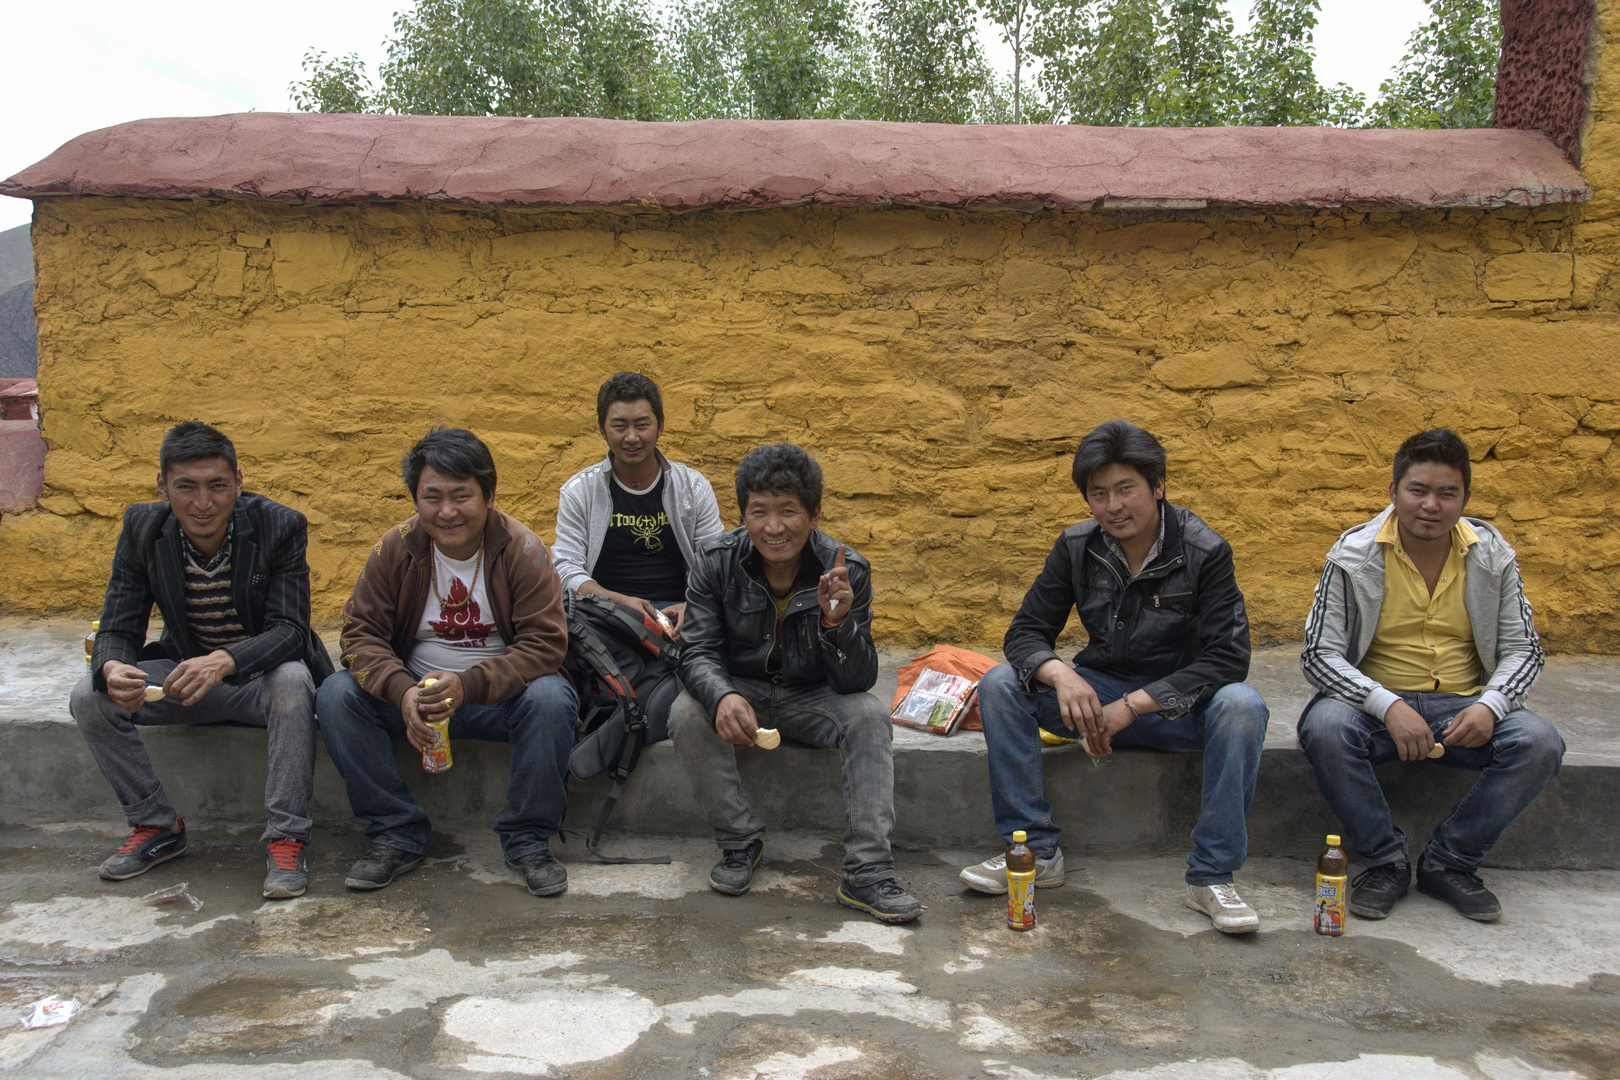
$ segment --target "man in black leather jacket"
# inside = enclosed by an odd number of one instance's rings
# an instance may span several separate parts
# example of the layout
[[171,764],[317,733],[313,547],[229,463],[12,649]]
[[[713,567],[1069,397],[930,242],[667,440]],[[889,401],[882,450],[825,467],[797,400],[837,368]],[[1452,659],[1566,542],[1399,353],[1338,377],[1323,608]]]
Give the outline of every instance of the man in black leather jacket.
[[[1117,419],[1099,427],[1081,441],[1072,476],[1094,516],[1064,531],[1013,619],[1003,644],[1007,662],[988,673],[979,690],[996,823],[1005,841],[1022,829],[1037,856],[1037,887],[1062,885],[1063,859],[1044,786],[1040,729],[1083,739],[1095,759],[1122,745],[1204,753],[1203,805],[1186,874],[1186,905],[1209,915],[1219,931],[1244,934],[1258,928],[1258,916],[1235,892],[1232,875],[1246,859],[1246,814],[1252,801],[1269,712],[1260,694],[1244,683],[1250,663],[1249,629],[1242,595],[1235,581],[1231,547],[1195,514],[1164,499],[1165,449],[1149,432]],[[1004,855],[962,870],[961,879],[979,892],[1006,893]],[[1072,610],[1077,608],[1090,640],[1070,666],[1053,649]]]
[[885,706],[868,692],[877,679],[878,663],[871,635],[871,570],[865,558],[817,530],[822,490],[821,469],[805,450],[787,443],[755,448],[738,467],[735,484],[744,525],[705,544],[689,576],[680,674],[685,690],[672,707],[669,724],[675,745],[723,854],[709,876],[712,889],[731,896],[746,893],[762,856],[764,824],[751,810],[738,775],[734,746],[754,746],[762,729],[785,735],[801,743],[840,750],[848,824],[838,902],[886,922],[907,922],[921,915],[921,905],[895,883],[889,839],[893,826],[892,730]]

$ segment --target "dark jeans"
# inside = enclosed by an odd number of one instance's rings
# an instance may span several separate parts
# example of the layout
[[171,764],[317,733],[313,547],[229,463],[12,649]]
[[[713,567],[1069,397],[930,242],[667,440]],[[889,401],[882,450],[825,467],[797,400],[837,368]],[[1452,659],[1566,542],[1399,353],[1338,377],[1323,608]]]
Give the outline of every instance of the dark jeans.
[[[578,702],[572,686],[562,674],[550,674],[534,680],[518,696],[492,705],[461,705],[448,724],[451,744],[468,739],[510,743],[511,755],[506,805],[493,822],[507,860],[549,850],[549,838],[558,831],[566,808],[565,780]],[[431,830],[427,815],[407,789],[396,766],[392,742],[405,739],[404,719],[398,707],[380,701],[363,691],[346,671],[338,671],[321,685],[316,704],[322,738],[345,784],[354,814],[370,822],[365,833],[370,840],[413,853],[424,853]]]
[[[1203,751],[1204,767],[1201,814],[1192,834],[1194,849],[1187,861],[1186,882],[1203,886],[1230,882],[1247,857],[1246,815],[1253,798],[1269,712],[1260,694],[1245,683],[1222,686],[1207,703],[1171,721],[1159,713],[1145,714],[1113,736],[1112,745],[1188,752]],[[1011,665],[1002,664],[991,670],[980,684],[978,697],[988,754],[994,818],[1004,841],[1011,844],[1013,830],[1026,830],[1029,846],[1042,858],[1052,856],[1062,832],[1054,823],[1046,792],[1039,727],[1070,738],[1076,736],[1062,722],[1056,694],[1048,688],[1033,695],[1020,690]],[[1077,668],[1105,706],[1151,681],[1140,676]]]
[[[1427,763],[1479,771],[1481,775],[1462,800],[1432,832],[1426,848],[1431,861],[1455,869],[1474,873],[1507,828],[1536,800],[1560,770],[1565,743],[1551,724],[1529,710],[1517,709],[1497,721],[1491,741],[1479,748],[1446,747],[1443,757]],[[1383,720],[1336,699],[1318,695],[1308,706],[1298,726],[1298,736],[1322,792],[1342,824],[1346,840],[1365,867],[1409,862],[1408,838],[1395,823],[1374,772],[1374,766],[1400,757]],[[1436,738],[1457,713],[1478,701],[1478,696],[1403,692],[1398,695],[1427,721]]]
[[[311,827],[308,806],[312,791],[315,744],[314,682],[304,662],[292,660],[238,686],[224,681],[190,707],[173,696],[143,705],[130,715],[103,693],[94,690],[88,674],[79,681],[70,695],[70,711],[98,767],[111,785],[130,825],[172,828],[178,816],[155,773],[137,726],[204,725],[234,722],[267,729],[268,753],[265,804],[270,816],[261,838],[265,842],[286,838],[308,843]],[[148,675],[148,685],[160,685],[177,665],[166,659],[137,664]]]

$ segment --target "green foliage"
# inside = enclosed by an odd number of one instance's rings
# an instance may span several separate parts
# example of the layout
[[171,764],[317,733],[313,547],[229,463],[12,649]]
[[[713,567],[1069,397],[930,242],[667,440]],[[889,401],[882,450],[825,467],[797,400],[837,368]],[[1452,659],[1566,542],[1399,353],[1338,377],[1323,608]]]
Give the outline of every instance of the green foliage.
[[354,53],[333,57],[319,50],[312,50],[304,56],[301,67],[308,77],[304,82],[291,84],[291,91],[295,108],[301,111],[332,113],[352,113],[369,111],[372,93],[370,83],[365,73],[365,66]]
[[[641,119],[838,117],[954,123],[1065,122],[1104,125],[1184,125],[1486,126],[1490,122],[1500,30],[1497,0],[1427,0],[1433,18],[1412,36],[1404,59],[1372,107],[1348,85],[1322,86],[1314,74],[1314,35],[1321,0],[1251,0],[1249,30],[1236,34],[1228,0],[670,0],[665,17],[654,17],[654,0],[419,0],[397,16],[375,87],[357,56],[310,52],[303,60],[304,80],[291,86],[294,105],[302,110],[491,115],[570,115]],[[1013,52],[1011,77],[999,76],[985,61],[975,21],[981,15]]]
[[1406,53],[1392,77],[1384,81],[1367,119],[1373,126],[1435,128],[1490,127],[1494,108],[1495,82],[1502,32],[1498,0],[1427,0],[1432,18],[1409,37]]
[[676,87],[674,118],[732,117],[774,119],[836,115],[835,94],[858,38],[845,0],[699,0],[677,11],[670,27],[672,82]]

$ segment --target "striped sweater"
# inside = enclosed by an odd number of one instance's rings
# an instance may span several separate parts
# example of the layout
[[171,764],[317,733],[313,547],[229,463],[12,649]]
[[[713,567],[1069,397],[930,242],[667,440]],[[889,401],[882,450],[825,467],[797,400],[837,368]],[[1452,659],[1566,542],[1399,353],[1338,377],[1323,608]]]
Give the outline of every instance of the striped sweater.
[[[1300,664],[1305,678],[1317,691],[1381,718],[1398,696],[1362,673],[1357,667],[1372,643],[1382,607],[1385,574],[1383,546],[1375,540],[1393,507],[1372,520],[1344,532],[1329,552],[1307,623]],[[1480,699],[1499,719],[1521,705],[1545,662],[1513,549],[1496,529],[1482,520],[1467,518],[1481,542],[1468,548],[1464,597],[1478,656],[1488,675]]]
[[182,533],[182,547],[185,554],[184,585],[187,621],[196,640],[205,650],[212,651],[247,639],[249,636],[234,605],[231,594],[234,526],[230,526],[220,547],[212,558],[205,557]]

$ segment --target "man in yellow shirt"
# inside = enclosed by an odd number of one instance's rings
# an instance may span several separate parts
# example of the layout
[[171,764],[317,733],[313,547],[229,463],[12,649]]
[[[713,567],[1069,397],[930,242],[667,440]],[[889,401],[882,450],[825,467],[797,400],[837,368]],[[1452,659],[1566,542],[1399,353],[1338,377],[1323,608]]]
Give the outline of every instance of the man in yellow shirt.
[[1470,454],[1461,437],[1443,427],[1410,437],[1396,452],[1389,494],[1392,506],[1373,520],[1345,532],[1330,550],[1309,618],[1301,661],[1306,680],[1318,691],[1299,722],[1298,736],[1322,790],[1365,869],[1352,881],[1351,912],[1364,918],[1384,919],[1412,882],[1407,837],[1394,822],[1373,770],[1387,761],[1425,762],[1438,747],[1437,763],[1482,773],[1467,795],[1434,830],[1416,866],[1418,890],[1447,901],[1472,920],[1495,921],[1501,906],[1476,872],[1504,831],[1534,802],[1559,771],[1565,744],[1552,725],[1524,707],[1524,699],[1545,661],[1512,548],[1490,524],[1462,517],[1471,485]]

